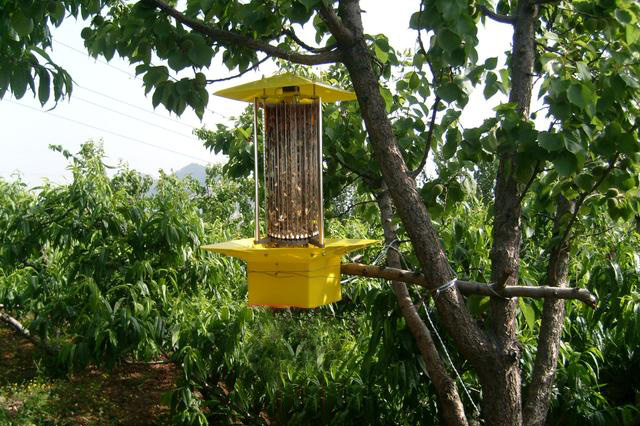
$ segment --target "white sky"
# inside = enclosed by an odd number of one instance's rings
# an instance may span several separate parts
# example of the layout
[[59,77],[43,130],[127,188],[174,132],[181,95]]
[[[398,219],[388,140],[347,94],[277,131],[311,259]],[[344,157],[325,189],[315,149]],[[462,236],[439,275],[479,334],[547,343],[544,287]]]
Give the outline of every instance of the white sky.
[[[202,124],[192,111],[187,109],[181,117],[170,115],[161,105],[154,111],[151,104],[151,93],[145,97],[141,78],[134,78],[134,67],[116,56],[108,65],[101,60],[96,61],[87,55],[79,34],[84,25],[69,18],[60,28],[54,31],[53,60],[68,71],[76,83],[71,100],[60,103],[53,111],[43,112],[52,105],[42,107],[29,91],[20,101],[8,96],[0,101],[0,177],[7,179],[19,171],[23,179],[31,186],[37,185],[45,178],[61,183],[68,180],[67,163],[61,155],[48,149],[48,144],[58,144],[75,153],[81,144],[89,139],[103,139],[109,163],[127,162],[134,169],[156,176],[159,169],[177,170],[192,162],[202,164],[225,161],[223,157],[217,157],[204,148],[198,139],[191,135],[191,130],[204,124],[211,129],[219,122],[229,122],[225,117],[239,114],[246,104],[211,96]],[[396,49],[412,48],[415,43],[417,33],[407,27],[412,13],[418,10],[419,0],[402,0],[389,7],[389,3],[378,0],[361,0],[365,30],[371,34],[384,33]],[[511,31],[508,25],[490,24],[481,34],[479,53],[481,59],[492,56],[500,56],[511,44]],[[465,119],[465,126],[478,125],[498,101],[497,96],[489,102],[485,101],[480,91],[473,94]],[[251,72],[238,79],[208,86],[210,93],[230,86],[257,79],[274,72],[276,66],[266,63],[256,72]],[[226,68],[216,61],[206,74],[211,79],[230,75]]]

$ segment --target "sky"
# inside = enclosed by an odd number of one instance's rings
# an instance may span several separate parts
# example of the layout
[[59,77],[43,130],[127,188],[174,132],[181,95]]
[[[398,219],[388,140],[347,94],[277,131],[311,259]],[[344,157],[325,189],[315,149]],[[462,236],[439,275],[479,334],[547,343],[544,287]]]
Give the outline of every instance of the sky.
[[[48,149],[49,144],[61,145],[70,152],[76,152],[82,143],[90,139],[103,141],[108,164],[128,163],[130,167],[156,177],[159,170],[175,171],[191,163],[203,164],[224,162],[226,158],[210,153],[192,133],[193,128],[204,126],[214,128],[216,123],[229,123],[229,117],[240,114],[246,104],[212,96],[202,122],[189,108],[179,117],[170,114],[161,106],[154,110],[151,104],[151,94],[145,96],[141,78],[135,78],[135,68],[116,56],[108,63],[101,59],[95,60],[87,55],[79,34],[85,24],[70,17],[53,34],[52,59],[70,73],[75,82],[72,96],[49,111],[52,105],[48,104],[43,108],[29,91],[20,101],[7,95],[0,102],[0,177],[13,180],[18,173],[29,186],[37,186],[45,179],[58,183],[69,183],[70,173],[66,170],[67,162],[61,155]],[[400,0],[391,7],[379,0],[361,0],[365,31],[371,34],[383,33],[388,37],[392,46],[397,49],[414,48],[417,32],[408,28],[409,18],[419,8],[419,0]],[[480,33],[479,60],[492,56],[499,56],[510,47],[511,33],[508,25],[491,23]],[[467,127],[480,123],[488,111],[500,101],[497,96],[486,102],[480,91],[472,94],[464,119]],[[272,75],[276,70],[275,64],[267,62],[256,71],[250,72],[238,79],[209,85],[210,93],[228,87]],[[216,60],[206,73],[208,79],[224,77],[237,72],[230,72]],[[313,40],[311,31],[302,30],[301,34],[308,40]]]

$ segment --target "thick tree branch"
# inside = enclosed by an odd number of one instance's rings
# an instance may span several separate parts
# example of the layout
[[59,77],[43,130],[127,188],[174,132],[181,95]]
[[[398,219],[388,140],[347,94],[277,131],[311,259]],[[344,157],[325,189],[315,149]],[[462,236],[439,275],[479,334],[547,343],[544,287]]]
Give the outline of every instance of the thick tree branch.
[[[495,296],[507,298],[522,297],[541,299],[557,299],[578,300],[594,308],[598,299],[588,290],[583,288],[562,288],[547,286],[509,286],[502,290],[498,290],[496,286],[472,281],[456,280],[455,284],[462,294],[467,295]],[[394,268],[384,267],[354,263],[341,264],[341,273],[345,275],[353,275],[374,278],[378,278],[415,284],[428,289],[435,288],[421,273]]]
[[333,8],[325,5],[323,1],[320,4],[319,11],[320,15],[327,25],[331,33],[340,44],[345,45],[351,45],[355,39],[353,32],[345,26],[340,17],[338,16]]
[[[546,299],[544,303],[542,318],[531,382],[527,392],[527,397],[523,407],[524,414],[523,418],[526,426],[544,426],[552,393],[552,387],[556,371],[564,319],[564,304],[557,300]],[[547,267],[547,283],[550,287],[564,290],[568,282],[570,247],[570,243],[553,245],[550,251],[550,255]],[[554,235],[558,235],[562,228],[562,224],[566,217],[575,207],[574,203],[559,195],[557,202],[556,217],[554,221]]]
[[432,108],[432,113],[427,138],[425,149],[422,159],[419,165],[415,170],[410,173],[414,179],[421,173],[425,166],[429,155],[432,142],[436,116],[437,115],[437,111],[441,98],[436,95]]
[[[447,425],[463,426],[468,425],[462,402],[457,391],[456,385],[448,373],[436,347],[430,331],[420,316],[412,300],[406,284],[400,281],[392,281],[392,287],[404,318],[408,327],[415,339],[424,361],[431,380],[435,388],[440,411]],[[396,228],[393,222],[393,210],[391,198],[386,188],[376,199],[378,203],[385,239],[385,243],[393,249],[388,251],[386,262],[389,267],[400,267],[400,255],[393,245],[397,240]]]
[[[415,180],[411,178],[402,154],[397,144],[380,90],[379,80],[373,69],[369,49],[363,34],[361,12],[358,2],[353,0],[342,0],[341,5],[341,17],[346,26],[356,35],[356,42],[351,46],[341,48],[344,52],[343,59],[352,80],[375,157],[381,167],[383,176],[393,202],[410,238],[424,274],[429,278],[429,282],[437,286],[452,279],[453,274],[433,223],[416,186]],[[437,307],[443,325],[451,337],[461,354],[473,363],[474,367],[480,368],[490,361],[493,348],[493,343],[480,328],[477,322],[471,315],[458,290],[442,292],[436,303]]]
[[481,12],[487,17],[497,22],[513,25],[515,22],[515,17],[511,16],[503,15],[498,14],[485,6],[481,4],[480,8]]
[[339,51],[334,51],[310,55],[287,51],[263,41],[250,38],[234,32],[217,29],[210,26],[200,20],[188,17],[161,0],[145,0],[150,4],[155,6],[169,16],[173,17],[176,21],[192,29],[193,30],[209,37],[214,41],[226,46],[232,45],[260,51],[268,55],[304,65],[314,65],[339,62],[341,56]]

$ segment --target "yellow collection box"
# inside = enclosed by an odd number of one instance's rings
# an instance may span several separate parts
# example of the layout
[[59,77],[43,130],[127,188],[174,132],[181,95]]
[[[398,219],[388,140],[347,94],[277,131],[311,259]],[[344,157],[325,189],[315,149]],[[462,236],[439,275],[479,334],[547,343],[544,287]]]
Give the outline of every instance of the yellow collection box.
[[277,307],[290,307],[311,308],[339,301],[341,297],[340,278],[340,260],[345,253],[374,244],[377,240],[357,239],[325,239],[325,247],[271,247],[256,243],[250,238],[203,246],[205,250],[241,259],[247,261],[249,304]]

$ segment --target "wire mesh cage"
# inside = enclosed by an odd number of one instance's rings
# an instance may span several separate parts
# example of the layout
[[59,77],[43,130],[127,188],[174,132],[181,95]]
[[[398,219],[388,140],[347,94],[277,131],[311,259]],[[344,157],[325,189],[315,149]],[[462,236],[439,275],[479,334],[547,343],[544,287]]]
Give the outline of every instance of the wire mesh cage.
[[296,96],[277,103],[263,103],[265,138],[264,148],[266,197],[267,235],[270,242],[281,245],[302,245],[310,243],[319,244],[320,225],[322,218],[320,185],[321,185],[319,125],[319,104],[317,99],[304,103]]

